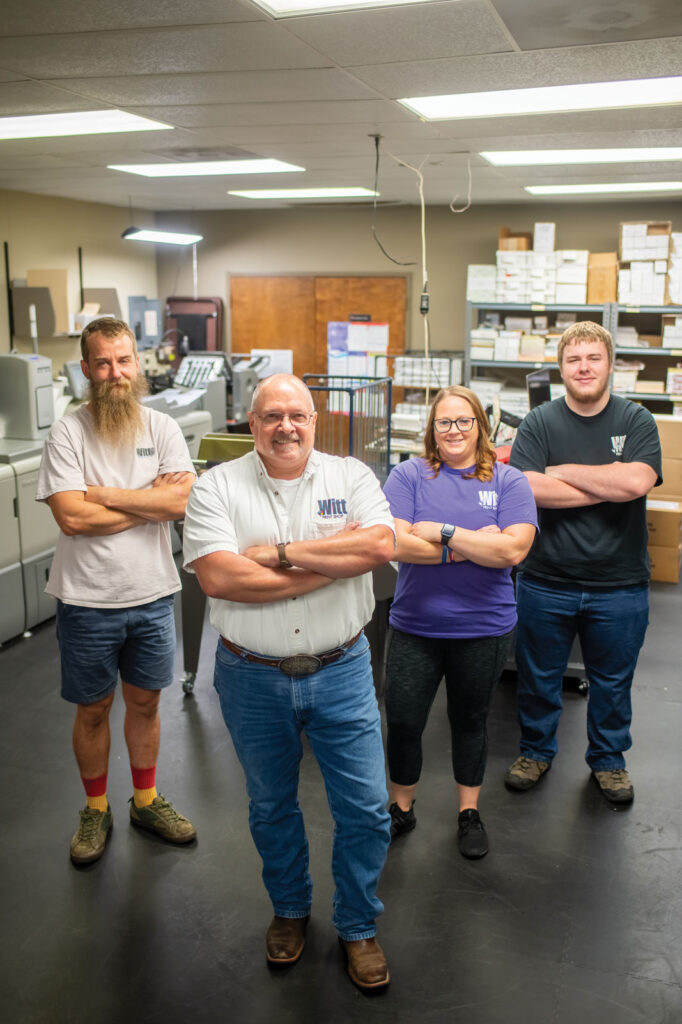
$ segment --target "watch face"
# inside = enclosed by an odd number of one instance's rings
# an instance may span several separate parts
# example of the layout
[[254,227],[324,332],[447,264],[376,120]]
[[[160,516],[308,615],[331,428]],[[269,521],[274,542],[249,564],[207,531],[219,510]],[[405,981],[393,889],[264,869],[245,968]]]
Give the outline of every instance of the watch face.
[[453,535],[455,531],[454,525],[445,523],[441,531],[441,539],[443,544],[446,544]]

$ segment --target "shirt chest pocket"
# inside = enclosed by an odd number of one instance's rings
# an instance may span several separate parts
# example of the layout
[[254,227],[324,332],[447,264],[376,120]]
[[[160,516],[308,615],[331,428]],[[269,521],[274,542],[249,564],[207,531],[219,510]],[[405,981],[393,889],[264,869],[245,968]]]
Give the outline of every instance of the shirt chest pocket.
[[323,538],[333,536],[345,529],[348,521],[348,517],[345,507],[333,513],[326,514],[319,512],[312,517],[311,524],[311,538]]

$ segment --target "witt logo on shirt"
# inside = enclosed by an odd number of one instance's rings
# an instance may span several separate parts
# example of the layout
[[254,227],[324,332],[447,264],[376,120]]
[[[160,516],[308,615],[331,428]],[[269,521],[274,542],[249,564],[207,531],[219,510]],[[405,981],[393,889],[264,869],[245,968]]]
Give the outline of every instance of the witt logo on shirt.
[[329,520],[345,518],[347,515],[347,504],[345,499],[329,498],[325,499],[318,499],[318,507],[317,516],[322,519]]
[[155,447],[137,447],[136,452],[139,457],[149,457],[155,454]]
[[483,508],[493,510],[497,509],[498,500],[498,494],[494,491],[485,491],[479,490],[478,494],[479,496],[479,505]]
[[627,435],[618,435],[616,436],[611,436],[611,449],[614,455],[618,456],[622,456]]

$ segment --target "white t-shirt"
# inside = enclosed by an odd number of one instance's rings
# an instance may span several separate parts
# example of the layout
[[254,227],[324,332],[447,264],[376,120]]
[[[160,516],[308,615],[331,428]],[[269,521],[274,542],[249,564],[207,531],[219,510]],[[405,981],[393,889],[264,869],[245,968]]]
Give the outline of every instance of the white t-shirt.
[[[359,521],[361,527],[384,525],[394,531],[394,521],[375,475],[359,461],[312,451],[300,481],[290,513],[279,481],[269,477],[256,451],[203,473],[191,492],[183,529],[185,567],[198,558],[219,550],[238,553],[253,545],[315,539],[336,534],[349,522]],[[341,579],[310,594],[258,604],[210,599],[210,621],[220,634],[245,648],[267,656],[322,653],[348,641],[370,620],[374,606],[371,572],[353,578]]]
[[[149,522],[115,534],[100,536],[68,536],[60,533],[46,589],[47,593],[69,604],[105,608],[134,606],[148,603],[179,590],[181,585],[172,555],[169,522]],[[143,431],[132,445],[120,447],[106,443],[95,434],[93,418],[85,405],[71,415],[65,416],[53,425],[45,442],[35,499],[44,501],[53,494],[66,491],[86,491],[88,486],[109,486],[127,489],[149,488],[157,475],[175,472],[194,472],[187,446],[177,423],[164,413],[142,407]]]

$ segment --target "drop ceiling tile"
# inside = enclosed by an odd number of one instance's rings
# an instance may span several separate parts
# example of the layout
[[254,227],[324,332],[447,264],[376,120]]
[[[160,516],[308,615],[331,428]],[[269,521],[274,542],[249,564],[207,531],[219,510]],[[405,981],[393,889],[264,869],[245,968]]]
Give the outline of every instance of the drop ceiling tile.
[[171,26],[266,20],[267,16],[254,5],[241,3],[236,0],[175,0],[119,0],[114,4],[94,3],[90,0],[71,0],[64,4],[48,3],[43,0],[3,0],[0,16],[0,36],[32,35],[38,26],[41,33],[90,32],[161,26]]
[[682,6],[678,0],[575,0],[569,3],[564,0],[525,0],[521,4],[516,0],[493,0],[493,4],[521,49],[528,50],[556,47],[558,42],[565,46],[598,44],[640,39],[658,39],[682,34]]
[[358,78],[385,96],[393,98],[521,88],[675,75],[680,73],[682,53],[682,39],[621,43],[587,47],[570,47],[524,53],[498,54],[493,57],[477,56],[456,59],[378,64],[352,69]]
[[47,84],[33,81],[24,80],[0,83],[0,116],[16,116],[42,113],[63,112],[76,110],[99,109],[93,106],[91,101],[51,83]]
[[16,72],[44,79],[66,79],[74,76],[100,78],[110,75],[147,75],[156,74],[302,68],[331,66],[329,61],[273,23],[198,26],[157,30],[134,30],[62,35],[49,35],[0,39],[0,65]]
[[59,83],[63,88],[77,90],[79,95],[121,106],[140,105],[267,102],[308,100],[312,94],[321,100],[376,99],[376,93],[341,70],[329,69],[251,71],[202,74],[125,76],[93,79],[64,79]]
[[291,19],[287,23],[288,30],[343,67],[408,60],[424,60],[462,55],[497,53],[515,49],[510,38],[488,3],[481,0],[469,0],[471,2],[420,4],[384,9],[336,13]]
[[414,116],[394,101],[378,100],[348,100],[339,102],[329,101],[213,104],[178,106],[149,106],[129,107],[130,111],[143,116],[190,128],[237,126],[280,125],[324,125],[381,121],[405,122],[414,120]]
[[518,139],[523,140],[523,148],[531,148],[537,144],[544,144],[544,139],[549,135],[555,138],[557,148],[563,148],[559,143],[563,135],[590,133],[601,138],[600,146],[610,146],[610,133],[614,132],[621,139],[625,133],[650,129],[672,130],[670,125],[679,120],[676,108],[659,107],[605,111],[589,111],[548,115],[533,115],[501,118],[464,119],[457,121],[437,122],[443,135],[458,140],[465,138],[473,140],[506,135],[513,131]]

